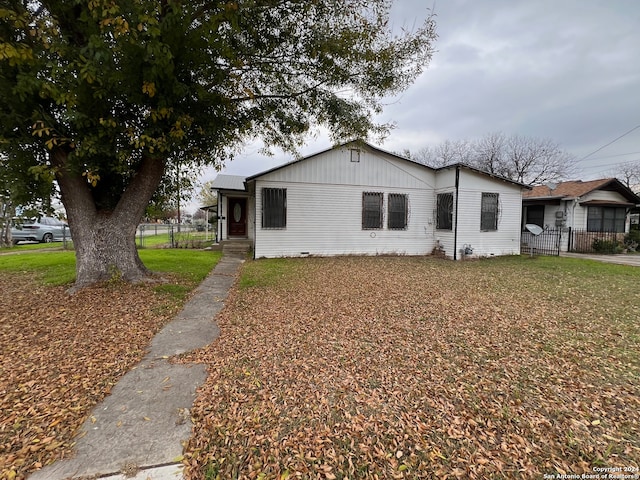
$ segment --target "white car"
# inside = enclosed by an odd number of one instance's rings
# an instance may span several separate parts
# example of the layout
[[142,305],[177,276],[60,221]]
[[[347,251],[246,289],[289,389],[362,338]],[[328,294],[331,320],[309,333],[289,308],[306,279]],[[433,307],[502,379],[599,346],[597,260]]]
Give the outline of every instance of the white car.
[[43,217],[38,220],[33,219],[22,222],[18,221],[14,221],[14,226],[11,230],[12,238],[14,245],[21,241],[31,241],[47,243],[72,239],[68,225],[64,222],[54,218],[48,217]]

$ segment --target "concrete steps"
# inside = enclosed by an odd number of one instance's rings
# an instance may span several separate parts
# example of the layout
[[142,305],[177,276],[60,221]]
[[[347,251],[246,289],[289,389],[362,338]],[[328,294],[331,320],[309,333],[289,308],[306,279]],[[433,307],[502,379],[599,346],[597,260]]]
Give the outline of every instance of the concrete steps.
[[238,254],[246,254],[251,250],[252,246],[252,242],[248,240],[226,240],[221,243],[223,253]]

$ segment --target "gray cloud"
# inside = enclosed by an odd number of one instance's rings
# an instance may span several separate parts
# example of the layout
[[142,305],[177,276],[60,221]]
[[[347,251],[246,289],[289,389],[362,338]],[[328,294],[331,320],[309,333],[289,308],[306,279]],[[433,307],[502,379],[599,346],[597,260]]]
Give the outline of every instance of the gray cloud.
[[[379,121],[396,123],[396,128],[381,147],[393,151],[414,150],[449,139],[473,139],[495,131],[553,139],[580,159],[640,123],[640,3],[636,0],[542,0],[517,2],[510,0],[440,0],[435,3],[438,38],[432,63],[410,89],[387,102]],[[626,153],[640,151],[640,128],[631,134],[583,162],[583,179],[601,175],[608,164],[640,158]],[[394,28],[416,29],[434,5],[430,0],[395,0],[392,22]],[[249,175],[291,159],[282,154],[266,159],[258,154],[257,148],[251,147],[226,169],[226,173]],[[321,134],[316,138],[311,138],[301,153],[308,154],[327,148],[330,144],[327,136]]]

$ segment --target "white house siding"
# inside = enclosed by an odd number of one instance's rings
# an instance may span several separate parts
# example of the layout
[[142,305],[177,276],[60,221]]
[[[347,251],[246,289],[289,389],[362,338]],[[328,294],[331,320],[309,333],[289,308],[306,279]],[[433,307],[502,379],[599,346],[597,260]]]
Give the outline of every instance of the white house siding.
[[[433,226],[434,197],[432,192],[435,179],[433,170],[368,150],[361,151],[360,162],[351,162],[349,148],[333,150],[260,176],[255,179],[256,197],[255,213],[256,225],[255,258],[284,256],[362,254],[366,255],[389,254],[421,255],[430,253],[434,247]],[[287,224],[285,229],[262,229],[261,224],[262,188],[287,188]],[[383,229],[362,230],[362,192],[383,192]],[[388,197],[390,193],[406,194],[408,198],[408,223],[406,230],[389,230],[387,226]]]
[[[458,199],[458,207],[457,258],[460,258],[460,251],[465,245],[469,245],[473,250],[473,256],[516,255],[520,253],[522,206],[522,190],[518,185],[494,179],[463,168],[460,172],[460,177]],[[480,226],[482,192],[489,193],[498,193],[500,214],[497,231],[481,231]]]

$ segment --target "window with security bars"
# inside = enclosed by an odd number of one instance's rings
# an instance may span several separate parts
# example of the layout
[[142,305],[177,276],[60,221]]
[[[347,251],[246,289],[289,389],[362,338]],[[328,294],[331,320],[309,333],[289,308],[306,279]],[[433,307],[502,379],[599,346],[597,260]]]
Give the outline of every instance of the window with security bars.
[[436,228],[442,230],[452,230],[453,222],[453,193],[443,193],[437,195]]
[[362,229],[382,229],[383,198],[383,193],[375,192],[363,192],[362,223]]
[[286,189],[280,188],[262,188],[262,228],[269,229],[282,229],[286,227]]
[[407,229],[408,207],[407,195],[403,194],[388,194],[388,229]]
[[499,207],[499,193],[482,193],[481,212],[481,231],[494,231],[498,229]]

